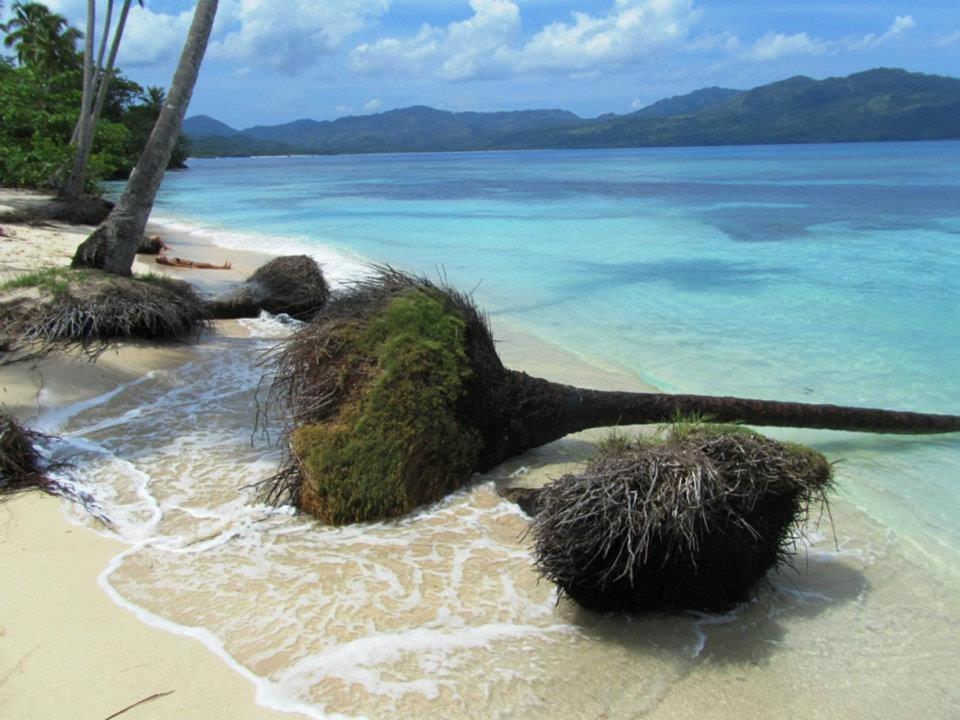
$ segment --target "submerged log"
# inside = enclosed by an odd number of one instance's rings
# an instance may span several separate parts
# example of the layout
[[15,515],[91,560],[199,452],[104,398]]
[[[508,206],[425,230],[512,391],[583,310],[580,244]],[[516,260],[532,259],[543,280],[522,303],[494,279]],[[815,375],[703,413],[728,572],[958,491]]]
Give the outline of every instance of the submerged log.
[[212,316],[218,319],[256,318],[262,310],[275,314],[284,313],[298,319],[305,319],[316,313],[327,301],[331,292],[320,267],[311,257],[303,255],[280,257],[270,261],[261,267],[241,285],[217,297],[207,304]]
[[315,319],[287,341],[276,356],[270,406],[283,420],[288,457],[281,471],[265,485],[269,499],[290,502],[328,522],[338,524],[396,517],[461,487],[475,471],[486,471],[508,458],[588,427],[670,422],[680,415],[709,417],[712,421],[892,433],[942,433],[960,431],[960,417],[845,407],[691,395],[600,392],[550,382],[504,368],[484,319],[469,297],[445,287],[383,267],[377,275],[330,302]]

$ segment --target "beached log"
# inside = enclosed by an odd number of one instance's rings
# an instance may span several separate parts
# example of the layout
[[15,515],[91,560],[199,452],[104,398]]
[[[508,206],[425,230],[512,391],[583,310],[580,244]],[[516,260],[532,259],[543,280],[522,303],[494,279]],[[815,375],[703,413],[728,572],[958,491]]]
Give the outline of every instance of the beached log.
[[279,474],[264,485],[273,501],[289,501],[328,522],[337,524],[402,516],[419,505],[436,500],[464,484],[473,472],[488,470],[508,458],[588,427],[671,422],[679,416],[700,415],[719,422],[739,422],[756,425],[822,428],[890,433],[939,433],[960,431],[960,417],[832,406],[702,396],[591,391],[555,383],[504,368],[484,318],[468,297],[451,289],[383,267],[375,277],[358,283],[348,292],[332,299],[314,320],[286,341],[274,359],[275,376],[267,406],[282,420],[289,455]]
[[31,224],[50,222],[60,222],[68,224],[97,226],[103,222],[112,210],[114,204],[102,198],[94,196],[82,195],[77,197],[67,199],[59,198],[26,204],[24,206],[0,215],[0,222]]
[[763,577],[788,559],[811,512],[824,507],[833,469],[822,455],[802,446],[778,442],[740,427],[680,423],[668,429],[666,437],[616,443],[604,448],[578,473],[566,475],[525,496],[535,513],[531,526],[535,564],[540,573],[579,604],[591,610],[636,612],[689,610],[724,611],[748,599]]
[[284,313],[298,319],[308,318],[322,308],[329,298],[330,290],[319,265],[311,257],[301,255],[279,257],[263,265],[241,285],[217,297],[207,304],[213,318],[222,319],[249,318],[258,316],[262,310],[275,314]]

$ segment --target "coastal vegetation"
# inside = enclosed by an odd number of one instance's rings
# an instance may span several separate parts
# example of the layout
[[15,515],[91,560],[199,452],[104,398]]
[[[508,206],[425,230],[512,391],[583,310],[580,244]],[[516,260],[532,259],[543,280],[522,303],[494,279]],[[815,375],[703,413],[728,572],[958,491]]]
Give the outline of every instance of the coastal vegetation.
[[960,139],[960,79],[883,68],[820,81],[798,76],[745,91],[709,87],[683,96],[666,99],[627,115],[606,114],[589,120],[562,110],[476,113],[454,113],[421,106],[328,121],[300,120],[278,126],[258,126],[239,131],[205,115],[186,119],[185,126],[195,157],[269,155],[571,148],[614,148],[664,146],[847,142]]
[[[97,192],[99,180],[128,178],[162,108],[164,94],[162,88],[143,88],[116,69],[109,60],[115,59],[119,38],[116,34],[106,64],[100,68],[94,101],[85,130],[90,140],[81,149],[87,156],[79,171],[77,161],[80,156],[76,141],[84,103],[84,59],[75,47],[82,34],[41,3],[19,2],[12,5],[13,18],[0,29],[5,33],[4,46],[13,50],[16,59],[0,63],[0,182],[3,186],[51,189],[72,195]],[[169,167],[182,167],[187,155],[186,136],[180,136],[171,155]]]
[[338,524],[396,518],[465,484],[473,472],[488,470],[510,457],[586,428],[670,422],[679,415],[708,417],[718,422],[895,433],[939,433],[960,431],[960,417],[711,396],[602,392],[554,383],[503,367],[483,316],[468,296],[444,285],[382,267],[376,276],[356,283],[348,292],[332,298],[313,320],[280,346],[271,363],[275,374],[262,419],[265,424],[276,418],[282,424],[287,456],[279,472],[264,483],[265,497],[274,502],[290,502],[326,521]]
[[594,610],[631,612],[693,610],[724,611],[745,600],[772,569],[788,561],[805,521],[813,509],[825,507],[833,468],[822,455],[805,447],[774,441],[741,426],[682,421],[665,427],[656,436],[631,439],[621,435],[604,444],[580,472],[563,476],[540,489],[534,490],[536,513],[530,529],[537,570],[580,605]]

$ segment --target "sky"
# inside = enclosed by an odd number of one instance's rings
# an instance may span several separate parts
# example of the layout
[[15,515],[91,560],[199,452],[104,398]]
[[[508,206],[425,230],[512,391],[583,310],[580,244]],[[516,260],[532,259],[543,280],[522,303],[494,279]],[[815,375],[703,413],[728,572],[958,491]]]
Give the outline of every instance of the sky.
[[[453,111],[563,108],[588,118],[607,112],[626,113],[660,99],[710,86],[744,89],[800,74],[818,78],[842,75],[880,66],[960,76],[960,3],[956,0],[874,0],[870,2],[761,0],[220,0],[216,26],[188,115],[207,114],[238,128],[310,118],[322,120],[421,104]],[[133,7],[119,60],[124,73],[141,84],[168,86],[192,16],[195,0],[145,0],[145,8]],[[47,0],[46,4],[82,28],[86,0]]]

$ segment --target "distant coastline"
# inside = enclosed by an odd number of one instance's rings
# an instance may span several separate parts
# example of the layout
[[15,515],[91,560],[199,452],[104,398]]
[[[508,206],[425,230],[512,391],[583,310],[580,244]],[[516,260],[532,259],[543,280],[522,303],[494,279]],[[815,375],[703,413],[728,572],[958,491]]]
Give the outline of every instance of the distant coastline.
[[960,79],[880,68],[843,77],[819,80],[798,76],[745,91],[714,87],[663,100],[628,115],[605,114],[589,120],[558,109],[503,112],[448,112],[420,105],[371,115],[345,117],[330,121],[300,120],[278,126],[260,126],[239,130],[206,115],[187,118],[183,128],[191,143],[190,157],[276,157],[404,153],[664,147],[702,147],[960,140]]

